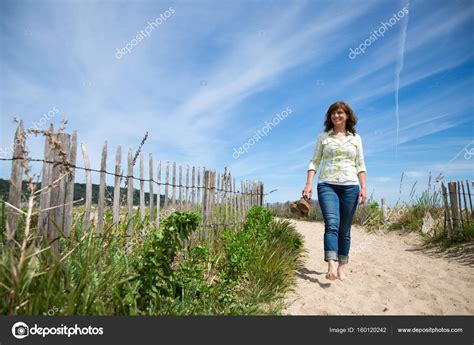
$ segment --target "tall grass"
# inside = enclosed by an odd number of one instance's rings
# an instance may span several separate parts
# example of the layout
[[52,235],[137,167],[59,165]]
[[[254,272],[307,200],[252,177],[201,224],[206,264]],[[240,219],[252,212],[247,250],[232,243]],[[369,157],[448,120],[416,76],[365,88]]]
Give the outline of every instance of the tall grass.
[[[84,232],[81,212],[75,212],[70,237],[60,236],[60,252],[52,251],[47,239],[39,235],[33,227],[24,252],[18,242],[3,246],[0,255],[0,314],[23,315],[229,315],[256,314],[278,314],[283,306],[283,296],[294,284],[295,271],[304,253],[302,238],[288,221],[276,221],[269,212],[260,207],[253,207],[247,216],[243,231],[226,230],[218,235],[212,244],[200,243],[186,250],[185,243],[201,224],[199,214],[195,212],[175,212],[163,219],[158,229],[152,226],[149,221],[141,222],[137,213],[132,220],[139,229],[136,236],[126,237],[127,221],[114,226],[107,215],[103,234],[97,235],[94,228]],[[18,237],[24,236],[22,227]]]

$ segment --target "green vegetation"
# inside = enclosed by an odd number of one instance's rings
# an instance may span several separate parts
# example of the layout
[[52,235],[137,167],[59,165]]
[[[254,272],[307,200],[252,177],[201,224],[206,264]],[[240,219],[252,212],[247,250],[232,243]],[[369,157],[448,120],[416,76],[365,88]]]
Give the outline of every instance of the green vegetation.
[[[295,272],[303,255],[303,239],[288,220],[274,220],[270,212],[258,206],[249,209],[243,231],[226,230],[218,234],[211,245],[200,243],[188,249],[186,245],[190,235],[200,227],[200,214],[193,212],[174,212],[161,221],[159,229],[154,228],[145,221],[137,232],[144,236],[125,237],[127,223],[120,224],[118,229],[112,225],[110,217],[106,216],[106,224],[102,235],[95,234],[95,229],[85,232],[82,226],[82,212],[75,212],[70,238],[60,237],[60,252],[51,251],[46,240],[33,231],[25,240],[25,249],[21,248],[24,235],[20,232],[17,242],[1,247],[0,270],[0,313],[18,315],[214,315],[279,314],[284,306],[283,295],[292,288],[295,278]],[[135,224],[140,225],[138,216],[133,219]]]
[[441,233],[436,235],[432,237],[428,236],[425,236],[424,239],[426,243],[434,243],[439,244],[444,247],[448,247],[457,244],[474,240],[474,221],[468,227],[462,228],[455,228],[452,233],[452,237],[449,241],[446,237],[445,234]]
[[371,196],[366,199],[365,204],[359,205],[354,215],[353,220],[354,224],[366,226],[370,231],[380,228],[382,225],[382,211],[378,203],[374,200],[372,196]]
[[434,189],[430,189],[428,185],[428,189],[424,190],[421,196],[419,197],[412,198],[412,203],[396,222],[392,223],[389,227],[389,229],[403,229],[409,231],[414,231],[421,230],[423,223],[423,218],[428,211],[433,218],[438,218],[443,217],[444,213],[441,203],[440,193]]
[[[430,179],[427,188],[421,192],[421,196],[414,196],[414,184],[410,196],[410,202],[389,210],[386,221],[382,221],[382,212],[377,203],[370,198],[367,201],[366,205],[358,208],[355,217],[355,223],[363,225],[370,231],[383,229],[390,230],[399,230],[409,232],[415,231],[420,233],[425,243],[440,244],[444,246],[450,246],[462,242],[471,241],[474,237],[474,222],[471,222],[463,228],[461,227],[454,229],[452,234],[451,239],[447,239],[447,234],[444,228],[444,210],[441,198],[441,193],[431,183],[431,177]],[[423,220],[428,213],[432,221],[432,228],[429,234],[422,234]]]

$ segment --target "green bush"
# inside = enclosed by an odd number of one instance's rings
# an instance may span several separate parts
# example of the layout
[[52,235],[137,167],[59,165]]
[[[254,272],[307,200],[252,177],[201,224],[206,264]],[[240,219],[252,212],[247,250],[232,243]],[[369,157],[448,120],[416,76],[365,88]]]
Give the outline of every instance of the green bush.
[[190,234],[199,226],[200,217],[197,213],[189,212],[175,212],[161,221],[158,231],[149,231],[145,239],[142,252],[132,264],[137,274],[136,278],[139,282],[137,301],[139,308],[149,310],[151,313],[160,308],[160,303],[164,300],[172,299],[179,295],[183,287],[176,283],[174,276],[174,272],[172,265],[179,251],[183,249],[184,241],[188,239]]
[[425,243],[436,243],[440,244],[445,247],[447,247],[464,242],[470,241],[474,239],[474,223],[470,223],[469,226],[462,228],[457,228],[453,229],[452,235],[450,240],[448,240],[445,232],[440,232],[436,235],[432,237],[430,236],[424,236]]
[[237,279],[240,274],[245,270],[250,262],[255,260],[263,244],[264,239],[256,237],[256,232],[249,230],[247,230],[236,232],[228,230],[222,234],[224,242],[224,247],[227,263],[227,274],[232,279]]
[[452,239],[453,242],[462,242],[470,240],[474,238],[474,222],[471,222],[468,227],[462,228],[458,228],[454,229]]
[[268,239],[269,235],[269,224],[273,218],[272,214],[267,210],[258,206],[253,206],[248,212],[243,231],[235,232],[230,230],[224,231],[223,235],[224,245],[224,250],[228,264],[228,275],[234,279],[245,270],[250,262],[255,261],[260,252],[263,245]]
[[270,211],[259,206],[254,206],[249,209],[244,226],[244,231],[250,231],[254,233],[258,236],[263,236],[264,239],[269,223],[272,221],[273,217]]

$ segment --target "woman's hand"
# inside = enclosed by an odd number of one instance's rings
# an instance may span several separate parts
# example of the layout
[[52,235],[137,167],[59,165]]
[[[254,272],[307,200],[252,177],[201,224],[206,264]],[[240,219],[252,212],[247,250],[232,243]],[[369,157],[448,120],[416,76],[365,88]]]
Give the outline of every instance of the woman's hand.
[[366,187],[361,187],[360,189],[359,196],[360,204],[364,204],[366,201],[367,194],[366,189]]
[[303,190],[302,193],[303,198],[305,196],[306,196],[310,199],[312,195],[313,189],[312,185],[306,185]]

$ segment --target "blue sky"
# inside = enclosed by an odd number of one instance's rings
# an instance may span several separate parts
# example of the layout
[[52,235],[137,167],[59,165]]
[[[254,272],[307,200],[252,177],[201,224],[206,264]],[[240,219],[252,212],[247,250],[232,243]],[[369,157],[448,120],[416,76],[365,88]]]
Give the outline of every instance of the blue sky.
[[[67,130],[78,130],[78,139],[87,145],[93,167],[99,168],[101,145],[107,139],[109,148],[108,170],[112,171],[116,146],[136,150],[146,130],[150,133],[142,151],[158,159],[211,168],[222,172],[225,165],[237,179],[264,180],[266,191],[278,189],[266,197],[267,202],[294,200],[298,198],[306,182],[306,168],[313,153],[316,136],[322,131],[326,109],[335,101],[344,100],[352,106],[359,120],[357,130],[362,138],[366,162],[368,193],[378,200],[385,196],[391,205],[397,200],[401,173],[405,173],[401,196],[404,201],[415,181],[419,192],[428,183],[428,174],[442,173],[446,180],[472,179],[474,175],[473,57],[474,1],[446,1],[155,1],[2,1],[0,6],[1,74],[0,88],[1,148],[9,147],[15,127],[14,117],[23,119],[27,127],[53,109],[58,109],[51,121],[57,126],[63,117],[68,117]],[[292,112],[236,160],[232,153],[288,107]],[[348,54],[406,6],[410,10],[366,48],[365,52],[351,59]],[[142,30],[166,12],[167,17],[125,55],[117,59],[117,49],[124,47]],[[42,157],[43,142],[33,138],[29,142],[32,157]],[[0,177],[8,178],[11,165],[2,162]],[[84,164],[79,153],[78,165]],[[78,172],[77,181],[85,178]]]

